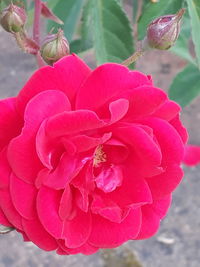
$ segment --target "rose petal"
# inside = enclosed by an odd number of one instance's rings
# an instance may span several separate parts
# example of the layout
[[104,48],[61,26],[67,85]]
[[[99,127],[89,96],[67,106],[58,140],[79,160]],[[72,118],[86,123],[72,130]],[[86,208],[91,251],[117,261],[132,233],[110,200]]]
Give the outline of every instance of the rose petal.
[[1,208],[0,209],[0,224],[1,224],[8,227],[13,227],[13,226],[8,220]]
[[167,195],[174,191],[181,181],[183,177],[183,172],[179,165],[175,164],[173,165],[169,165],[162,174],[146,179],[154,199],[158,199],[162,198]]
[[176,116],[170,121],[170,124],[176,129],[178,133],[181,137],[184,144],[186,144],[188,140],[188,135],[187,130],[182,124],[180,120],[180,116],[179,114]]
[[0,126],[1,124],[0,131],[0,150],[5,146],[7,145],[10,140],[11,139],[20,134],[22,125],[23,125],[23,120],[19,115],[16,110],[16,98],[6,98],[8,99],[1,100],[0,103]]
[[152,128],[157,139],[162,153],[162,165],[167,165],[171,163],[173,164],[177,163],[178,165],[182,161],[184,152],[184,146],[182,140],[180,136],[171,124],[166,121],[163,120],[158,118],[149,118],[145,120],[142,122]]
[[79,209],[77,209],[77,212],[75,217],[71,220],[65,220],[64,225],[62,236],[65,240],[65,245],[70,248],[76,248],[81,246],[86,243],[91,232],[91,215],[90,213],[86,213],[82,211]]
[[41,186],[38,193],[37,198],[37,210],[39,218],[43,226],[48,233],[57,239],[61,238],[62,234],[63,225],[63,221],[60,218],[58,213],[61,196],[61,192],[60,191],[51,189],[45,186]]
[[65,57],[60,60],[52,67],[48,66],[41,68],[33,74],[33,75],[29,80],[24,87],[20,92],[17,99],[17,107],[19,112],[23,114],[26,106],[30,99],[31,99],[36,95],[41,92],[47,90],[60,90],[64,92],[68,96],[71,102],[76,92],[80,86],[88,76],[90,74],[90,70],[86,64],[75,55],[70,55],[72,56]]
[[21,217],[18,213],[13,205],[10,195],[8,191],[0,190],[0,202],[1,208],[6,217],[11,224],[16,228],[23,231],[21,219]]
[[141,73],[134,71],[130,72],[127,68],[121,65],[113,63],[108,63],[110,64],[105,64],[100,66],[93,71],[86,81],[81,87],[77,95],[76,105],[76,109],[87,109],[96,111],[100,107],[107,103],[109,101],[113,101],[117,99],[120,94],[126,90],[131,89],[146,84],[150,84],[150,82],[146,76]]
[[10,176],[11,172],[11,169],[8,162],[7,157],[7,147],[5,147],[0,153],[0,189],[8,189],[9,185]]
[[56,241],[43,227],[37,218],[33,220],[28,220],[24,218],[22,220],[23,227],[29,239],[34,243],[40,248],[44,250],[49,251],[57,249],[58,245]]
[[192,145],[186,145],[185,147],[185,151],[184,156],[183,163],[189,166],[194,166],[200,163],[200,146]]
[[139,234],[135,239],[145,239],[150,237],[154,235],[158,230],[160,224],[160,220],[164,217],[167,212],[169,207],[171,203],[171,195],[169,195],[164,198],[160,200],[156,201],[150,205],[146,205],[142,207],[142,221],[141,228]]
[[33,185],[28,184],[15,176],[13,173],[10,178],[10,190],[11,198],[16,209],[21,216],[27,219],[32,219],[36,217],[37,217],[36,208],[35,209],[37,191]]
[[87,243],[80,247],[76,248],[68,248],[66,247],[64,242],[63,240],[59,240],[58,243],[61,249],[63,250],[62,255],[75,254],[81,253],[85,255],[90,255],[97,252],[99,248],[92,246],[88,244]]
[[88,240],[88,243],[94,246],[105,248],[113,248],[118,246],[130,239],[134,239],[137,236],[141,226],[141,213],[140,208],[136,208],[138,209],[132,209],[129,214],[120,224],[109,221],[106,219],[98,215],[93,215],[92,218],[92,229],[91,234]]
[[78,133],[82,131],[90,130],[99,128],[105,125],[105,122],[99,119],[97,115],[93,112],[88,110],[78,110],[76,111],[66,112],[53,116],[47,121],[46,126],[46,131],[50,137],[56,137]]
[[13,139],[10,143],[8,147],[8,159],[11,166],[16,175],[20,178],[26,182],[30,183],[34,183],[38,172],[42,167],[42,165],[37,155],[35,145],[35,136],[38,129],[42,121],[46,119],[46,117],[51,116],[54,114],[59,113],[69,108],[69,102],[66,96],[62,92],[49,90],[41,93],[37,95],[32,99],[31,99],[26,108],[25,115],[25,125],[22,131],[21,135]]
[[168,121],[172,120],[176,115],[180,112],[181,108],[176,102],[169,100],[166,101],[154,112],[152,116],[164,119]]

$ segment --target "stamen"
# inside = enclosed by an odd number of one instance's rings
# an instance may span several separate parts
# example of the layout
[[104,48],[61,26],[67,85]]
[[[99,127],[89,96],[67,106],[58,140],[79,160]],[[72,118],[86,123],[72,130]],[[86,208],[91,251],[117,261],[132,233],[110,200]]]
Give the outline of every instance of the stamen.
[[103,147],[104,146],[101,145],[97,146],[97,147],[94,154],[93,165],[95,167],[99,167],[99,164],[103,162],[106,162],[106,155],[104,151],[103,152]]

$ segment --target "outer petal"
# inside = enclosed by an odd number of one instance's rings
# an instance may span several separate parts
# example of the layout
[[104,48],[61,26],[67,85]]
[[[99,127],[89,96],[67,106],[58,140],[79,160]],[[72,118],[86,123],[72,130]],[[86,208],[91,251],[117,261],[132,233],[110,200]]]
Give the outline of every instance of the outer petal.
[[179,105],[175,102],[170,100],[168,100],[164,102],[153,114],[154,117],[158,117],[164,119],[168,121],[172,120],[180,111],[181,109]]
[[125,67],[119,64],[109,63],[110,64],[105,64],[95,69],[80,89],[77,95],[76,109],[83,109],[96,110],[103,105],[108,102],[116,100],[120,94],[126,90],[131,89],[146,84],[150,84],[149,79],[144,75],[140,73],[135,71],[131,72]]
[[3,212],[10,223],[16,228],[23,231],[21,220],[21,216],[18,213],[13,205],[10,195],[8,191],[0,190],[0,205]]
[[174,191],[181,181],[183,177],[183,172],[179,165],[175,164],[171,165],[169,165],[162,174],[146,179],[154,199],[159,199],[164,197]]
[[33,185],[28,184],[15,176],[13,173],[10,178],[10,192],[13,203],[16,209],[22,217],[26,218],[27,219],[32,219],[36,217],[37,217],[36,208],[35,209],[37,191]]
[[[81,253],[85,255],[90,255],[97,252],[99,248],[92,246],[88,244],[87,243],[82,246],[78,248],[68,248],[66,247],[64,242],[63,240],[59,240],[58,243],[60,247],[63,251],[64,252],[60,255],[64,255],[68,254],[66,255],[73,254],[71,255]],[[59,254],[61,254],[58,251],[56,252]]]
[[28,104],[25,113],[25,125],[21,134],[21,135],[13,139],[10,143],[8,147],[8,159],[11,166],[16,175],[20,178],[29,183],[33,183],[36,177],[38,172],[42,167],[42,165],[37,155],[35,145],[35,136],[40,125],[42,121],[48,117],[53,115],[64,111],[69,109],[69,102],[66,96],[62,92],[56,91],[46,91],[39,94],[32,99]]
[[4,225],[5,226],[12,227],[13,226],[8,220],[1,208],[0,209],[0,224]]
[[160,146],[162,154],[162,165],[169,164],[176,164],[174,163],[180,164],[183,158],[184,152],[184,146],[182,140],[180,136],[171,124],[166,121],[162,120],[158,118],[149,118],[145,120],[142,122],[152,128]]
[[9,185],[10,176],[11,172],[11,169],[8,163],[7,156],[7,147],[5,147],[0,153],[0,189],[8,189]]
[[61,90],[69,97],[70,101],[73,99],[78,89],[90,73],[89,67],[81,60],[75,55],[71,55],[60,60],[52,67],[47,66],[42,68],[35,72],[33,76],[29,80],[24,87],[20,92],[17,99],[17,107],[19,111],[23,114],[26,106],[30,99],[31,99],[37,94],[43,91],[48,90]]
[[23,218],[22,221],[24,230],[30,240],[38,246],[38,247],[47,251],[55,250],[58,246],[57,242],[56,241],[43,227],[37,218],[33,220],[27,220]]
[[120,245],[130,239],[134,239],[137,236],[141,226],[141,213],[140,208],[136,208],[138,209],[132,209],[127,217],[126,217],[121,224],[117,223],[111,222],[98,215],[93,215],[92,220],[92,231],[88,241],[88,243],[94,246],[105,248],[111,248],[116,247]]
[[180,116],[179,114],[173,118],[170,122],[170,123],[177,131],[181,137],[184,144],[186,144],[188,140],[188,134],[186,129],[182,124],[180,120]]
[[171,203],[171,195],[169,195],[164,198],[160,200],[156,201],[152,204],[143,206],[142,209],[142,220],[141,229],[139,234],[136,239],[145,239],[150,237],[154,235],[158,230],[160,224],[160,220],[164,217],[167,212],[169,207]]
[[22,119],[17,112],[15,107],[16,103],[16,98],[8,98],[4,100],[1,100],[0,103],[0,126],[1,124],[0,131],[0,150],[5,146],[6,146],[11,139],[19,134],[20,134],[23,123],[23,121]]
[[185,152],[184,156],[183,163],[189,166],[194,166],[200,163],[200,146],[192,145],[186,145],[185,148]]

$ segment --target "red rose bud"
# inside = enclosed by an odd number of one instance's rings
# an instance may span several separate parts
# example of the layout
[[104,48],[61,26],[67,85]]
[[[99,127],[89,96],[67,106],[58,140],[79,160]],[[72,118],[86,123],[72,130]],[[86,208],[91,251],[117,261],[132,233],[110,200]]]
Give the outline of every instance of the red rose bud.
[[19,32],[21,31],[25,24],[27,16],[26,15],[25,9],[17,6],[13,4],[10,4],[9,6],[2,11],[0,18],[0,23],[4,29],[8,32],[14,33]]
[[69,55],[69,45],[67,39],[65,38],[62,30],[59,30],[57,34],[48,35],[44,41],[40,51],[42,57],[47,64],[51,65],[63,57],[67,55]]
[[152,21],[149,25],[147,29],[147,42],[150,47],[162,50],[166,50],[173,46],[177,39],[179,35],[180,31],[180,22],[183,15],[185,11],[185,9],[180,9],[177,14],[172,15],[168,15],[162,16]]

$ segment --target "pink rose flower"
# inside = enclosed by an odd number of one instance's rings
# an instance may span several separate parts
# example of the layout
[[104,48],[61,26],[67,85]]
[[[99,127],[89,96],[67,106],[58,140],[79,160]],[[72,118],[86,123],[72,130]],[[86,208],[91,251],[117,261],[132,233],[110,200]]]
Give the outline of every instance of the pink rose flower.
[[113,63],[104,64],[93,71],[75,55],[71,55],[60,60],[53,67],[47,66],[35,72],[16,98],[10,98],[0,101],[0,171],[1,175],[0,184],[0,223],[8,226],[12,226],[24,236],[25,241],[31,241],[44,250],[56,250],[58,254],[74,254],[78,253],[89,254],[95,253],[99,248],[111,248],[116,247],[129,240],[149,238],[157,232],[161,220],[165,215],[170,205],[172,192],[181,181],[183,173],[180,167],[184,152],[184,144],[187,139],[187,133],[179,119],[180,106],[169,100],[165,92],[153,86],[151,78],[137,71],[132,71],[121,65]]

